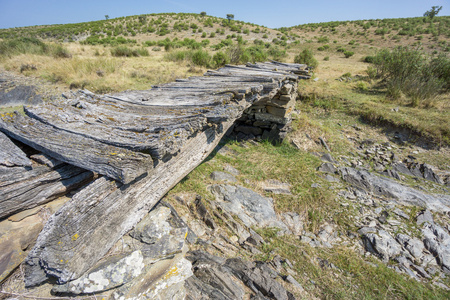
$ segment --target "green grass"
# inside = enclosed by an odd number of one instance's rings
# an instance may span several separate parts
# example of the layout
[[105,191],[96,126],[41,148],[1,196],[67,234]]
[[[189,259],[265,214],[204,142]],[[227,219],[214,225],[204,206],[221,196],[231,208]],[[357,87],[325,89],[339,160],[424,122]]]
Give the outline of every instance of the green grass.
[[[358,256],[351,250],[344,247],[335,247],[331,249],[312,248],[295,238],[286,236],[278,237],[272,229],[257,230],[268,243],[259,248],[264,252],[256,258],[265,261],[269,261],[277,254],[293,262],[296,272],[302,276],[296,278],[309,294],[322,299],[448,299],[450,292],[408,278],[395,272],[376,259],[368,259],[373,264],[369,264]],[[338,268],[336,269],[319,267],[318,258],[327,260]]]

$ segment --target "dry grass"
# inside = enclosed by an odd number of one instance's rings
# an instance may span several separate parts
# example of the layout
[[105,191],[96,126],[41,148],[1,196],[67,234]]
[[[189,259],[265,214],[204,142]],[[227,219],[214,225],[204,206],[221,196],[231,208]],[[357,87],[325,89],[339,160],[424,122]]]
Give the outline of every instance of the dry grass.
[[[44,78],[55,83],[61,83],[72,88],[85,88],[100,93],[121,91],[129,89],[149,89],[153,85],[174,81],[175,79],[202,74],[207,69],[197,68],[192,68],[188,65],[164,61],[163,57],[164,53],[151,52],[151,56],[130,58],[119,58],[111,56],[108,48],[82,45],[71,43],[68,47],[72,58],[58,59],[46,56],[25,54],[3,59],[0,63],[6,70],[18,72],[23,64],[35,65],[37,69],[24,71],[25,75]],[[101,53],[100,57],[95,55]]]

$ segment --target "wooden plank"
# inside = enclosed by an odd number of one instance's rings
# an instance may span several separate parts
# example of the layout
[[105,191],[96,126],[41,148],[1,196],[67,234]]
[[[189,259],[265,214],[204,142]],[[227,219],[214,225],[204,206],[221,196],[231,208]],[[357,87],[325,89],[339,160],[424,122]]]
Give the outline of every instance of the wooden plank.
[[14,166],[31,166],[31,161],[27,157],[25,153],[18,147],[4,134],[0,131],[0,165],[11,167]]
[[107,178],[99,179],[75,195],[68,203],[49,219],[38,239],[35,246],[26,259],[25,270],[25,282],[27,286],[37,285],[46,280],[48,276],[57,277],[59,284],[78,278],[100,259],[120,238],[124,234],[133,228],[138,221],[155,205],[160,198],[207,157],[233,123],[233,119],[217,127],[211,127],[189,140],[180,153],[168,162],[159,164],[150,174],[135,183],[123,186]]
[[33,208],[37,206],[48,202],[78,187],[93,177],[93,173],[80,168],[65,164],[65,165],[54,170],[47,169],[49,171],[32,177],[23,173],[21,178],[16,178],[15,183],[0,187],[0,220],[23,210]]
[[8,135],[40,151],[61,161],[89,170],[108,176],[124,183],[128,183],[152,169],[153,161],[149,155],[132,151],[98,142],[94,140],[75,134],[60,130],[31,118],[27,118],[16,113],[11,116],[6,116],[0,120],[0,130],[4,132]]

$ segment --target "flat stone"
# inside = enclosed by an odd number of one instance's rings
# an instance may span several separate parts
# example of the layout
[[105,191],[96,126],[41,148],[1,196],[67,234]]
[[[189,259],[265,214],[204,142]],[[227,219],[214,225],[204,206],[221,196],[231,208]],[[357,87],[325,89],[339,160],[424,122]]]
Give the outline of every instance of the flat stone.
[[240,186],[220,185],[213,185],[210,189],[213,194],[216,198],[216,200],[224,210],[237,216],[242,221],[245,226],[250,227],[255,226],[260,228],[263,227],[276,227],[286,231],[288,228],[281,222],[277,220],[273,205],[273,199],[264,197],[249,189]]
[[429,210],[423,210],[417,217],[417,222],[416,220],[417,225],[421,225],[424,223],[434,224],[433,216]]
[[291,195],[290,189],[291,185],[287,183],[284,183],[280,181],[273,179],[269,179],[262,183],[262,187],[264,191],[269,192],[276,194],[284,194]]
[[303,231],[303,221],[299,214],[298,214],[294,212],[287,212],[281,214],[281,219],[282,221],[289,229],[294,235],[301,235]]
[[150,244],[154,243],[163,237],[170,233],[171,227],[167,220],[172,212],[168,207],[159,206],[154,209],[136,225],[135,229],[130,233],[131,236],[139,240],[144,243]]
[[422,231],[424,238],[424,244],[427,249],[435,256],[438,263],[441,267],[445,273],[450,274],[450,236],[448,232],[438,225],[436,224],[425,223],[424,228],[423,226]]
[[405,247],[414,258],[419,259],[423,256],[423,250],[425,249],[424,245],[421,240],[417,239],[418,238],[413,238],[407,235],[403,234],[399,234],[396,236],[396,240],[404,247]]
[[387,262],[391,258],[393,258],[401,253],[402,249],[400,244],[387,232],[383,230],[378,230],[377,233],[368,233],[363,235],[363,240],[366,250],[380,257],[383,261]]
[[326,162],[327,163],[322,163],[322,165],[318,167],[318,171],[324,172],[332,174],[337,174],[337,170],[332,163]]
[[224,171],[229,173],[235,176],[238,176],[240,173],[237,169],[232,166],[228,164],[226,164],[223,169],[224,169]]
[[55,285],[51,291],[55,293],[61,293],[80,294],[100,292],[125,284],[141,274],[145,266],[143,257],[141,252],[137,250],[126,256],[122,255],[108,257],[86,274],[75,280],[62,285]]
[[33,244],[43,227],[43,219],[38,215],[33,215],[21,220],[22,221],[13,222],[6,220],[0,222],[0,282],[7,278],[24,260],[28,252],[30,245]]
[[255,136],[260,135],[261,135],[263,131],[262,130],[261,128],[252,126],[244,126],[240,125],[242,126],[237,126],[233,129],[237,132],[241,132],[247,135],[251,134]]
[[269,122],[278,124],[282,124],[284,125],[290,122],[291,121],[290,118],[288,118],[277,116],[267,113],[255,113],[255,119],[258,121]]
[[210,178],[214,180],[215,181],[235,182],[238,180],[232,175],[228,173],[217,171],[215,171],[211,173]]

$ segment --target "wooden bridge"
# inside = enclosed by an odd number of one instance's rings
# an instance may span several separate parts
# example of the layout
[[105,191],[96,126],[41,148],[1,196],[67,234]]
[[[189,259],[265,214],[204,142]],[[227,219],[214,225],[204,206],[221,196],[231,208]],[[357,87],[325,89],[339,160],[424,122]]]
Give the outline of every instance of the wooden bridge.
[[[308,78],[305,65],[272,62],[225,67],[216,71],[209,71],[203,76],[179,80],[143,91],[129,91],[111,95],[97,95],[81,90],[75,97],[32,107],[25,107],[25,116],[18,113],[2,115],[0,124],[0,157],[0,219],[43,204],[76,188],[81,188],[46,223],[34,247],[26,258],[25,277],[27,287],[37,285],[54,276],[59,284],[78,278],[107,253],[110,248],[126,233],[176,184],[206,158],[225,134],[231,130],[236,122],[240,122],[240,128],[255,128],[252,132],[264,138],[281,131],[290,121],[290,113],[294,107],[298,80]],[[9,138],[31,147],[24,154]],[[0,270],[0,281],[6,277],[12,266]]]

